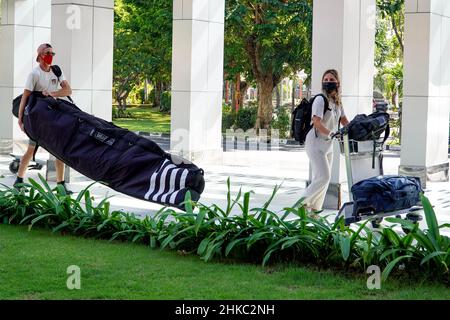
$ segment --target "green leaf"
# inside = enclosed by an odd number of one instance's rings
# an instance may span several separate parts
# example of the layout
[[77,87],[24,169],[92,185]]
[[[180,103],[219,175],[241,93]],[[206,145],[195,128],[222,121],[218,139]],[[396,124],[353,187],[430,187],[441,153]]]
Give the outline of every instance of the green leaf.
[[[429,254],[422,259],[420,263],[420,265],[422,265],[429,261],[429,260],[434,258],[437,257],[442,256],[446,256],[450,253],[446,252],[438,251],[437,252],[433,252]],[[444,259],[439,259],[440,263],[441,262],[445,261],[445,257]]]
[[210,239],[208,238],[204,238],[206,239],[203,239],[201,243],[199,245],[197,252],[197,254],[201,256],[205,253],[206,249],[210,242]]
[[195,228],[194,230],[196,235],[197,235],[200,228],[203,223],[205,217],[207,212],[206,210],[200,210],[197,216],[195,224]]
[[421,198],[424,210],[426,221],[428,226],[429,234],[431,234],[432,238],[437,243],[440,237],[439,229],[437,219],[433,208],[428,198],[421,194]]
[[245,239],[240,238],[242,239],[237,239],[230,242],[227,246],[225,252],[225,256],[228,256],[229,254],[236,245],[240,243],[244,242]]
[[49,214],[45,214],[37,217],[31,221],[31,225],[33,225],[37,223],[38,221],[42,220],[51,216],[56,216],[55,214],[51,213]]
[[401,261],[405,259],[408,259],[414,257],[411,255],[403,255],[405,256],[401,256],[395,259],[386,266],[382,273],[382,280],[383,282],[386,281],[389,275],[392,271],[395,266]]
[[351,239],[347,237],[341,236],[339,239],[340,248],[342,257],[345,260],[343,261],[348,261],[349,255],[350,257],[351,243]]
[[70,224],[66,221],[63,222],[59,225],[57,227],[53,228],[52,232],[55,233],[64,228],[68,226],[70,226]]

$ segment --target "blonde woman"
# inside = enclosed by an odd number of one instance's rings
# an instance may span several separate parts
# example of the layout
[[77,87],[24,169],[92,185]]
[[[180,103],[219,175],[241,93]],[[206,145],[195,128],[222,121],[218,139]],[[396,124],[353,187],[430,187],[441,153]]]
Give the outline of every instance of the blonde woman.
[[345,115],[341,100],[340,85],[340,78],[338,72],[333,69],[329,69],[323,74],[322,81],[322,86],[323,96],[320,95],[315,98],[312,107],[312,121],[313,127],[307,135],[305,142],[306,152],[309,158],[312,172],[311,184],[307,187],[302,196],[307,209],[315,214],[322,209],[325,197],[331,178],[331,170],[333,158],[333,145],[332,140],[338,130],[339,122],[344,126],[348,125],[349,121]]

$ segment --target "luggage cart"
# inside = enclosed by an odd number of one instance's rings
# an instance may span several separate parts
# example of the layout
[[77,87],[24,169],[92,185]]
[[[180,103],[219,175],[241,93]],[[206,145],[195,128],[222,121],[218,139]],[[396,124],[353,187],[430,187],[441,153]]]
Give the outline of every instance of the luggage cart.
[[[370,219],[374,228],[379,228],[384,217],[393,216],[400,218],[404,215],[406,215],[405,219],[417,224],[422,219],[423,208],[420,204],[406,209],[388,212],[375,212],[374,207],[357,208],[354,204],[353,195],[351,191],[353,185],[362,180],[380,175],[383,175],[383,157],[384,143],[382,139],[372,141],[362,142],[349,139],[347,128],[340,129],[340,141],[339,139],[341,154],[344,154],[346,169],[350,201],[343,204],[336,218],[336,222],[342,215],[346,225],[364,220]],[[371,169],[367,166],[371,162]],[[406,234],[408,230],[403,229]]]

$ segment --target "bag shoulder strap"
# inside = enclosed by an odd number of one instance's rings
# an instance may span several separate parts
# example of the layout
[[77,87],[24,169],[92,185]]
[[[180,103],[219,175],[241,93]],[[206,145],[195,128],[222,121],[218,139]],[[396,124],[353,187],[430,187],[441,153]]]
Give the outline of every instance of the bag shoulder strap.
[[329,107],[329,101],[327,97],[323,94],[318,94],[312,98],[311,103],[311,107],[313,103],[316,98],[320,96],[324,99],[324,115],[327,111],[331,111],[331,109]]
[[[62,74],[62,72],[61,68],[57,65],[53,65],[52,64],[51,69],[56,76],[57,76],[58,80],[58,82],[60,82],[60,78]],[[71,97],[69,96],[66,97],[70,100],[70,102],[74,103]]]
[[[323,114],[324,116],[327,111],[331,111],[331,109],[329,107],[329,102],[327,97],[323,94],[317,94],[310,100],[311,108],[316,98],[320,96],[323,98],[324,102],[324,110]],[[314,128],[315,133],[316,137],[317,139],[318,137],[318,136],[316,128]]]
[[61,78],[62,72],[61,68],[57,65],[53,65],[50,67],[53,72],[57,77],[59,81],[60,76]]

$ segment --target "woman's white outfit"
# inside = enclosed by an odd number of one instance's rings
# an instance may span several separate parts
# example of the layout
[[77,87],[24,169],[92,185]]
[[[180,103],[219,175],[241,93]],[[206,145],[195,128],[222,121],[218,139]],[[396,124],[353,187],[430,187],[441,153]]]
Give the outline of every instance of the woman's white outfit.
[[[333,159],[333,144],[331,139],[321,133],[313,127],[307,135],[305,142],[306,152],[310,160],[312,172],[311,184],[307,187],[302,196],[304,199],[304,204],[308,207],[313,208],[317,210],[321,210],[324,202],[325,197],[331,178],[331,170]],[[318,96],[314,101],[312,107],[312,118],[316,116],[322,119],[322,124],[328,129],[334,133],[338,130],[340,118],[345,115],[342,107],[336,105],[333,101],[329,99],[329,110],[324,114],[324,110],[325,102],[323,96]]]

